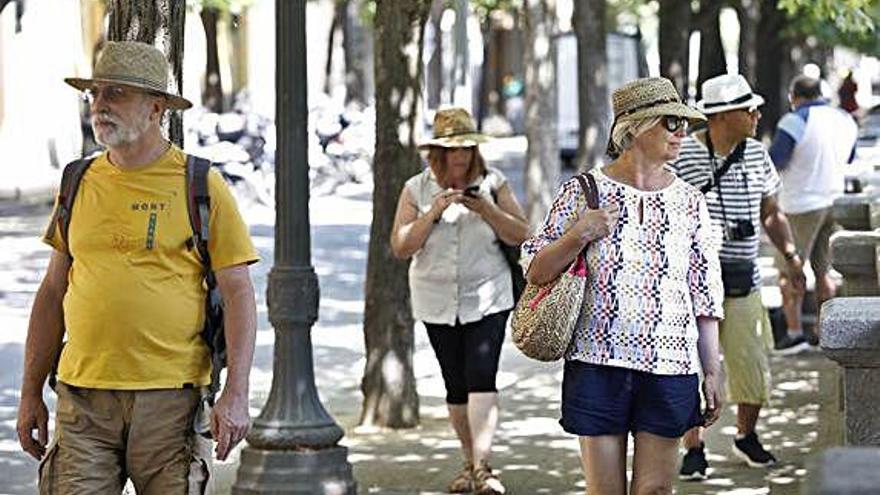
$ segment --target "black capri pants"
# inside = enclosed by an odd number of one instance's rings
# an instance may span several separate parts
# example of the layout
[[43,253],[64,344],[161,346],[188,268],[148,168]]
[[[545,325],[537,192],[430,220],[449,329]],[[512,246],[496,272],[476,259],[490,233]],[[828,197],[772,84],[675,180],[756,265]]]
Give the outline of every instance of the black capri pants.
[[496,377],[509,309],[501,312],[484,316],[481,320],[465,324],[457,323],[452,325],[425,323],[430,341],[440,365],[447,393],[446,402],[453,405],[460,405],[468,403],[468,394],[476,392],[496,392]]

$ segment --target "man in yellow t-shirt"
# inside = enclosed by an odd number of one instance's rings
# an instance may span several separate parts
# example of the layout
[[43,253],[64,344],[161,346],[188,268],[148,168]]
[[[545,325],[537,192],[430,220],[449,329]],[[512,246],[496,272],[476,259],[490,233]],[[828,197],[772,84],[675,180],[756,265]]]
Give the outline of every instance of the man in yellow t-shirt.
[[[65,79],[68,84],[85,91],[91,104],[93,134],[108,150],[94,160],[83,177],[72,208],[67,243],[52,225],[43,240],[54,248],[46,274],[36,295],[29,324],[17,428],[22,449],[41,461],[39,479],[41,493],[120,493],[127,478],[131,480],[139,493],[171,494],[206,488],[211,457],[210,444],[193,428],[211,372],[210,354],[200,334],[205,318],[204,272],[197,250],[186,247],[191,235],[185,182],[186,154],[163,138],[160,125],[166,108],[185,109],[192,105],[187,100],[166,92],[168,72],[164,54],[150,45],[134,42],[109,42],[101,53],[92,79]],[[253,355],[256,325],[255,297],[247,265],[259,259],[223,178],[212,170],[207,177],[210,202],[208,249],[224,304],[228,367],[226,384],[209,417],[217,457],[223,460],[248,431],[248,378]],[[48,446],[47,410],[42,398],[43,385],[59,351],[65,329],[68,339],[59,357],[55,437]]]

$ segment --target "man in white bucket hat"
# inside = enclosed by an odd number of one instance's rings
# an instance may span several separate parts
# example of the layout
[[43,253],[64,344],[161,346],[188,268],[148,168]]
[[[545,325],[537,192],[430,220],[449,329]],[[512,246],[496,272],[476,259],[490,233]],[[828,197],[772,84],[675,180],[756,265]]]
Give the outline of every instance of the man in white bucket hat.
[[[679,158],[672,165],[681,178],[704,192],[712,219],[723,235],[720,255],[725,293],[724,312],[726,316],[719,329],[720,341],[725,360],[728,399],[737,405],[737,435],[734,442],[734,453],[753,467],[769,466],[777,461],[761,444],[755,430],[761,408],[769,399],[770,382],[768,356],[773,340],[768,316],[760,297],[760,276],[756,262],[759,245],[759,227],[763,227],[775,246],[787,260],[786,270],[794,285],[803,289],[802,263],[797,254],[788,222],[778,205],[776,195],[780,187],[780,180],[764,146],[754,138],[764,99],[753,92],[745,78],[737,73],[710,78],[702,86],[702,98],[695,107],[709,118],[706,128],[684,138]],[[700,430],[696,428],[685,435],[683,443],[688,450],[681,467],[680,476],[685,479],[702,479],[706,477],[707,464]]]
[[[99,57],[91,79],[71,78],[65,82],[87,94],[96,138],[108,150],[94,158],[79,160],[66,167],[54,214],[43,240],[55,249],[31,310],[17,426],[21,448],[39,460],[40,493],[120,493],[129,478],[139,494],[205,493],[210,479],[211,435],[217,442],[217,457],[223,460],[248,431],[248,377],[253,354],[256,322],[255,299],[247,265],[259,259],[223,178],[213,169],[186,185],[191,169],[189,157],[162,136],[161,123],[165,109],[188,109],[190,102],[167,91],[168,67],[164,54],[150,45],[134,42],[108,42]],[[212,357],[200,334],[205,326],[207,290],[215,281],[224,300],[228,371],[224,389],[210,414],[202,407],[205,388],[212,382]],[[57,364],[56,426],[53,441],[48,444],[48,413],[41,394],[53,363]],[[199,206],[202,228],[191,226],[190,198]],[[78,188],[70,185],[68,170],[79,170]],[[214,276],[203,269],[206,258]]]

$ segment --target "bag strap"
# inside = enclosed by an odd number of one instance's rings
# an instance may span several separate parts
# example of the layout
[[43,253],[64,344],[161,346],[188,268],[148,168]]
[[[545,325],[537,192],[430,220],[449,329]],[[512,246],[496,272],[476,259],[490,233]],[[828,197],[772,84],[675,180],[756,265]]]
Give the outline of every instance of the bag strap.
[[598,188],[595,179],[593,175],[585,172],[577,175],[576,176],[586,197],[587,204],[590,209],[599,209],[598,192]]
[[72,258],[70,251],[68,240],[69,236],[69,226],[71,221],[73,205],[81,182],[87,170],[96,158],[94,156],[73,161],[67,164],[63,171],[58,197],[58,203],[46,233],[46,238],[54,238],[56,226],[60,231],[61,238],[67,251],[68,256]]
[[[725,159],[721,167],[715,170],[711,181],[701,187],[701,192],[705,194],[719,183],[721,179],[729,170],[733,164],[741,160],[744,156],[746,141],[744,140],[737,145]],[[709,153],[710,159],[714,165],[715,157],[714,147],[707,131],[706,145]]]
[[[580,184],[586,198],[588,209],[599,209],[598,192],[598,188],[594,176],[591,174],[585,172],[575,176]],[[589,245],[589,243],[580,251],[579,255],[585,255],[587,249]]]
[[205,274],[206,282],[209,292],[217,286],[208,249],[209,235],[210,200],[207,177],[211,166],[211,162],[203,158],[187,155],[186,170],[187,209],[193,235],[187,242],[187,248],[194,248],[198,251]]

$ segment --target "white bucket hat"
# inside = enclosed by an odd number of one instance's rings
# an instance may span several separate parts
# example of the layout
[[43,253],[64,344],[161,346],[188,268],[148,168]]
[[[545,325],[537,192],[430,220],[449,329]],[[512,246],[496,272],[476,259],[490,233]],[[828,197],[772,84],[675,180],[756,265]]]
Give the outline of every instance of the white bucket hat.
[[742,75],[736,74],[726,74],[706,80],[702,86],[702,100],[696,103],[696,108],[703,113],[708,115],[739,109],[762,106],[765,101],[763,97],[752,92],[750,85]]

